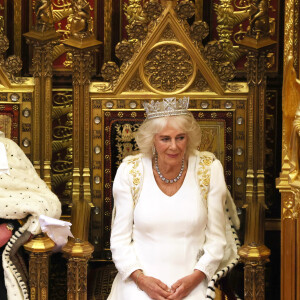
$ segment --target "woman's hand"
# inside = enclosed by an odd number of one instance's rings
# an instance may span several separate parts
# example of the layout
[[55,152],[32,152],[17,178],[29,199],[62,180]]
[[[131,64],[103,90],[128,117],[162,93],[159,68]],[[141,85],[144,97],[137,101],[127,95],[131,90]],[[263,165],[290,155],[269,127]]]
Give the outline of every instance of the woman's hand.
[[137,270],[132,273],[130,277],[134,280],[138,287],[139,288],[145,292],[151,299],[160,300],[166,300],[170,298],[167,298],[171,295],[171,291],[169,287],[158,279],[148,276],[144,275],[141,270]]
[[171,289],[172,293],[167,299],[172,300],[180,300],[189,295],[194,288],[199,284],[203,281],[202,280],[207,276],[204,273],[199,270],[195,270],[192,274],[182,278],[172,285]]

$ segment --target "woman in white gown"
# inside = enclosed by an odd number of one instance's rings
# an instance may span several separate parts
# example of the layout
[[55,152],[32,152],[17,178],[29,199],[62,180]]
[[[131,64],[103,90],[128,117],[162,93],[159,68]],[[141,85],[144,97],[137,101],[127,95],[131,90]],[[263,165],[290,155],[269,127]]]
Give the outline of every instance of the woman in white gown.
[[[145,103],[147,118],[138,131],[136,139],[142,154],[126,158],[119,168],[114,181],[113,192],[115,204],[111,238],[111,252],[118,272],[108,299],[113,300],[143,300],[152,299],[163,300],[167,299],[174,300],[184,299],[195,300],[205,299],[208,282],[216,271],[223,257],[226,243],[224,205],[226,194],[226,186],[221,163],[212,154],[206,153],[204,157],[196,148],[200,141],[200,128],[188,109],[188,99],[167,98],[159,102]],[[199,162],[204,162],[203,168],[199,168]],[[203,194],[203,186],[207,187],[207,192]]]

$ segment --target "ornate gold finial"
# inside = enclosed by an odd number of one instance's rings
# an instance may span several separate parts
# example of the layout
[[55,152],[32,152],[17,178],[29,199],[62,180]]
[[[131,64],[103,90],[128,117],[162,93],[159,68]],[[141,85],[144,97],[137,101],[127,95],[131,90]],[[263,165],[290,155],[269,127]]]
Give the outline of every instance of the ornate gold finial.
[[269,12],[269,1],[267,0],[255,0],[251,5],[250,10],[251,14],[250,23],[249,22],[250,28],[249,33],[257,39],[264,37],[269,37],[270,33],[269,35],[270,28],[268,10]]
[[35,4],[34,11],[35,9],[36,23],[36,31],[40,32],[44,32],[54,28],[54,23],[52,9],[52,5],[51,0],[37,0]]
[[70,30],[71,36],[82,39],[88,37],[93,34],[92,33],[92,20],[90,14],[90,8],[89,4],[90,3],[85,0],[74,0],[76,1],[72,1],[72,5],[73,13],[68,17],[68,21],[70,24]]

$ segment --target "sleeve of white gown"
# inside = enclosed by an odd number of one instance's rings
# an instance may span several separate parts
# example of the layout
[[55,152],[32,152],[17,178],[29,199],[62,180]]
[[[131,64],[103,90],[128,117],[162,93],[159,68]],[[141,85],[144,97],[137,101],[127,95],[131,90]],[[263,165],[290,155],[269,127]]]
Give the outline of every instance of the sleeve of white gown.
[[123,162],[118,169],[114,180],[113,189],[113,193],[115,209],[115,217],[111,231],[111,245],[112,257],[116,267],[118,270],[123,280],[127,279],[133,271],[142,268],[136,256],[133,244],[132,238],[133,222],[134,208],[129,179],[129,167]]
[[203,248],[204,253],[196,264],[195,269],[198,269],[205,273],[206,276],[209,282],[217,269],[223,257],[226,244],[225,231],[225,220],[224,207],[226,196],[226,191],[227,189],[224,177],[223,168],[219,160],[215,160],[211,166],[211,175],[208,195],[207,200],[207,209],[208,217],[205,232],[205,240]]

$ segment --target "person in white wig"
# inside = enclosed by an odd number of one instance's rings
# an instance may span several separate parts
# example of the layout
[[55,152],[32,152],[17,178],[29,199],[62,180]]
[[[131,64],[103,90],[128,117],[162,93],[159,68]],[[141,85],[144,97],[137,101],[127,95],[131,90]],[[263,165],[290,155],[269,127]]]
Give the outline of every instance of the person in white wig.
[[0,224],[0,246],[2,257],[1,256],[0,285],[0,296],[1,300],[18,300],[29,299],[27,271],[19,257],[19,248],[33,236],[41,232],[39,217],[42,215],[48,216],[52,218],[59,219],[61,214],[61,205],[59,200],[55,194],[49,189],[44,181],[39,177],[30,161],[18,145],[13,141],[4,137],[4,133],[0,132]]

